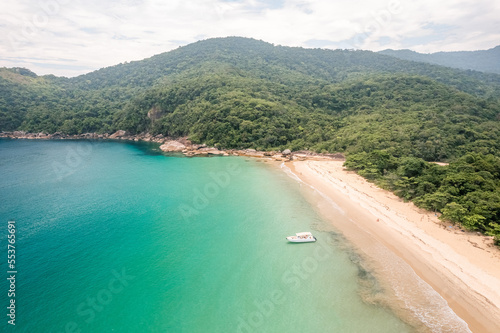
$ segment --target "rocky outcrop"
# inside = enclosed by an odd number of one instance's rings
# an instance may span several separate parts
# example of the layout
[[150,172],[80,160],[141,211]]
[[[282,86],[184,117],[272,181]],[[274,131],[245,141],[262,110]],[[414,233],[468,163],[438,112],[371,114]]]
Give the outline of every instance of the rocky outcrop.
[[114,139],[121,138],[127,135],[127,132],[123,130],[119,130],[117,131],[108,137],[111,139]]
[[161,150],[165,152],[181,152],[186,149],[186,146],[183,144],[177,141],[171,140],[172,141],[167,141],[162,145],[160,147]]
[[15,137],[22,137],[26,135],[26,132],[22,131],[15,131],[11,134]]
[[247,149],[245,150],[240,150],[236,151],[236,154],[240,156],[244,156],[255,157],[260,158],[265,156],[264,153],[265,152],[257,151],[254,149]]
[[153,122],[161,118],[165,113],[161,108],[157,106],[153,106],[149,111],[147,114],[147,117]]
[[192,145],[188,147],[183,151],[184,155],[189,156],[205,156],[214,155],[229,156],[229,153],[225,151],[222,151],[216,148],[203,146]]
[[205,145],[194,145],[186,140],[181,140],[185,143],[175,140],[168,140],[164,144],[160,146],[160,149],[165,152],[181,152],[187,156],[200,156],[217,155],[221,155],[228,156],[229,154],[227,152],[219,150],[220,149],[212,147],[208,147]]

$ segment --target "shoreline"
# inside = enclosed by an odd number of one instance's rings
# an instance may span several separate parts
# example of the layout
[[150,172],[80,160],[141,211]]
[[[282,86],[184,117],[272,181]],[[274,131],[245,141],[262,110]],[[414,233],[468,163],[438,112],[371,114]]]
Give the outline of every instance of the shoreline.
[[177,138],[171,138],[160,135],[154,136],[148,133],[144,133],[133,135],[128,134],[126,131],[120,130],[112,134],[106,133],[102,134],[94,133],[89,133],[74,135],[65,134],[58,132],[51,134],[47,134],[43,132],[37,133],[31,133],[22,131],[6,132],[0,132],[0,138],[35,140],[115,140],[137,142],[142,142],[157,143],[162,151],[166,153],[181,153],[188,157],[201,156],[242,156],[258,158],[263,158],[277,161],[308,160],[344,160],[344,154],[322,154],[309,151],[303,151],[291,152],[290,150],[278,151],[260,151],[253,149],[232,149],[220,150],[215,147],[210,147],[204,144],[193,144],[187,137]]
[[[287,164],[292,172],[303,183],[313,189],[315,194],[308,198],[323,217],[345,236],[364,257],[393,299],[391,309],[411,324],[418,326],[414,320],[423,311],[434,312],[423,319],[430,331],[435,331],[445,318],[455,324],[445,323],[451,327],[437,331],[450,332],[467,332],[467,328],[460,325],[460,317],[472,332],[500,332],[500,250],[495,247],[491,238],[473,233],[463,232],[459,229],[445,225],[432,213],[418,208],[411,203],[406,203],[390,192],[379,188],[353,172],[345,171],[342,161],[295,161]],[[399,299],[399,304],[394,305],[394,299]],[[446,311],[447,305],[455,312]],[[439,304],[441,298],[444,304]]]

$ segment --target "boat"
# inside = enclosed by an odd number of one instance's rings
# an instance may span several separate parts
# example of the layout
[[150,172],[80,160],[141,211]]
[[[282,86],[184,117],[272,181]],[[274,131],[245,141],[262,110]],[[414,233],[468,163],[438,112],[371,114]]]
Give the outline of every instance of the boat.
[[314,242],[316,241],[316,237],[315,237],[309,232],[299,232],[301,233],[296,233],[296,235],[287,237],[285,238],[290,242],[298,243],[309,242]]

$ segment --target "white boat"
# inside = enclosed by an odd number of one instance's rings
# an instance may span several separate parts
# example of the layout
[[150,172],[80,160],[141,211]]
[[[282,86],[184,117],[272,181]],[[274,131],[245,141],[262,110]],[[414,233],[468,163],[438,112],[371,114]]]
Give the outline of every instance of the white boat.
[[290,236],[285,238],[290,242],[300,243],[305,242],[315,242],[316,240],[316,238],[309,232],[299,232],[301,233],[296,233],[296,236]]

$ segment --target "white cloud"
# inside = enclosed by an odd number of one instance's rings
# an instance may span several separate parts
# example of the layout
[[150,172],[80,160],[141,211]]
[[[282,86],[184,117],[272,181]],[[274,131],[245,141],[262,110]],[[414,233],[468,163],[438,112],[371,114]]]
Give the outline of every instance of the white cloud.
[[0,18],[0,66],[20,66],[29,68],[40,74],[49,74],[72,76],[88,72],[92,70],[126,61],[139,60],[203,38],[230,36],[251,37],[282,45],[339,48],[357,48],[375,50],[387,48],[409,48],[421,52],[487,49],[497,45],[500,38],[500,2],[493,0],[424,0],[414,1],[392,0],[361,0],[354,2],[350,0],[242,0],[238,1],[220,0],[107,0],[5,0]]

